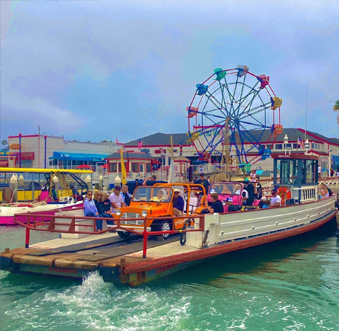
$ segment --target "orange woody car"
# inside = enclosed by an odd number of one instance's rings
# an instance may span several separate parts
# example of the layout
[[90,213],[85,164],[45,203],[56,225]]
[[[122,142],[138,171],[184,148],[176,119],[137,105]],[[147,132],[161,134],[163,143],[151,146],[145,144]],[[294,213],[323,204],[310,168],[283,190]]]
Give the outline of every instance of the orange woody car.
[[[122,227],[142,232],[144,227],[144,219],[146,219],[148,228],[152,231],[165,231],[183,229],[186,218],[179,219],[157,220],[148,219],[148,217],[170,217],[174,216],[173,207],[174,191],[180,190],[180,195],[184,200],[184,209],[182,214],[190,216],[195,213],[199,213],[204,208],[204,204],[206,200],[206,192],[202,185],[186,183],[174,183],[172,184],[157,184],[154,186],[140,186],[135,189],[130,206],[120,208],[116,210],[115,218],[120,218]],[[127,237],[131,233],[127,231],[118,230],[119,237]],[[136,220],[123,221],[124,218],[132,218]],[[169,237],[169,234],[162,234],[165,239]]]

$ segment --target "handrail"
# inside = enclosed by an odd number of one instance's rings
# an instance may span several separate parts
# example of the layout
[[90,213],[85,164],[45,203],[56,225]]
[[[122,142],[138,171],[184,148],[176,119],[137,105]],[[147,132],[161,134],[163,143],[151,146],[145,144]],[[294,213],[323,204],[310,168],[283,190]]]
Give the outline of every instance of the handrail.
[[[72,216],[60,215],[54,216],[30,213],[15,214],[14,222],[26,228],[25,248],[29,248],[30,236],[30,230],[50,232],[81,234],[95,235],[121,230],[143,236],[143,257],[146,258],[147,252],[147,242],[148,236],[155,235],[171,234],[191,232],[204,231],[204,215],[196,214],[177,216],[151,217],[145,218],[140,217],[138,218],[128,218],[120,219],[116,218],[100,217],[96,218],[85,216]],[[200,218],[199,229],[172,230],[164,231],[147,231],[147,220],[163,220],[186,219],[195,219]],[[134,221],[136,222],[141,219],[144,221],[143,227],[140,226],[140,230],[143,229],[142,235],[140,231],[136,231],[128,227],[122,226],[120,222],[130,221]],[[116,225],[105,230],[97,231],[96,226],[96,221],[98,220],[113,221]],[[77,218],[79,220],[92,220],[94,224],[86,224],[76,223]],[[88,227],[93,228],[93,231],[82,231],[76,230],[76,227]],[[27,218],[27,224],[23,223],[17,220],[17,216],[21,217],[26,216]],[[71,223],[56,222],[56,218],[70,219]],[[56,229],[59,226],[69,226],[68,230]],[[44,217],[50,217],[51,221],[44,222]],[[41,222],[36,220],[37,217],[42,218]],[[31,217],[33,217],[33,223],[29,222]],[[42,225],[45,228],[41,228]]]

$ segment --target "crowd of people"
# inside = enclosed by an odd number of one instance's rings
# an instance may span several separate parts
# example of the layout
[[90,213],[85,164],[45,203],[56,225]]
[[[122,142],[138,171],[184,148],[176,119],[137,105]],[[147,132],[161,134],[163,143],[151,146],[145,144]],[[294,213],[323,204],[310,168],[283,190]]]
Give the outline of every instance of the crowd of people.
[[[241,205],[234,205],[232,196],[227,197],[224,203],[227,207],[226,209],[223,204],[219,199],[219,193],[211,191],[211,185],[209,180],[202,171],[199,175],[199,179],[195,178],[194,184],[201,184],[205,189],[206,194],[210,194],[211,202],[205,201],[202,213],[223,213],[225,209],[230,212],[235,212],[251,207],[255,198],[260,200],[258,206],[252,208],[276,208],[282,206],[282,200],[275,187],[271,192],[271,197],[261,197],[261,187],[257,184],[258,177],[253,169],[250,174],[250,179],[245,179],[243,188],[240,184],[236,184],[231,192],[229,188],[226,184],[222,186],[221,194],[241,195]],[[132,196],[128,191],[128,185],[115,185],[112,193],[100,191],[96,191],[93,197],[93,191],[88,191],[84,202],[85,216],[113,218],[116,209],[130,205]],[[183,214],[185,202],[179,189],[174,189],[173,193],[174,195],[172,200],[173,206],[173,216],[179,216]],[[325,199],[332,195],[331,190],[324,184],[319,184],[319,191],[320,199]],[[152,186],[156,181],[156,176],[152,175],[144,180],[142,185]],[[164,192],[160,189],[152,199],[154,201],[164,201]],[[97,220],[96,226],[99,231],[102,230],[102,220]],[[107,224],[113,223],[113,221],[107,221]]]

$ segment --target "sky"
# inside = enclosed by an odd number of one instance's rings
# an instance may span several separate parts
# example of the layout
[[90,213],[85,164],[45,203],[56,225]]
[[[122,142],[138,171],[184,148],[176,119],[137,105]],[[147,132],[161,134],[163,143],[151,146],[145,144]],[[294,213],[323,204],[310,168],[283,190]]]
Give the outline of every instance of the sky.
[[197,84],[208,78],[216,68],[230,69],[246,64],[255,75],[264,74],[270,76],[270,84],[276,95],[282,99],[281,120],[284,127],[305,127],[305,116],[307,107],[307,129],[332,137],[339,137],[336,116],[332,109],[335,100],[339,100],[339,2],[335,0],[277,1],[212,0],[208,1],[142,1],[89,1],[1,1],[1,82],[0,141],[11,135],[37,133],[39,125],[43,134],[58,136],[64,135],[65,139],[97,142],[102,140],[126,142],[158,132],[169,133],[180,133],[188,131],[187,108],[195,93]]

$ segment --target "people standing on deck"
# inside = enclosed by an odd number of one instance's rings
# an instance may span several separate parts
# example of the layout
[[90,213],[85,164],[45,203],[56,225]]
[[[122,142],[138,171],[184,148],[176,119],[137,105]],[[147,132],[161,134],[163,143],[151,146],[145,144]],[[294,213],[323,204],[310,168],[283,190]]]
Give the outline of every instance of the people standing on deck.
[[209,194],[210,190],[210,185],[207,179],[205,179],[205,177],[204,173],[201,173],[200,175],[200,179],[195,182],[195,184],[200,184],[204,186],[206,193],[207,194]]
[[155,181],[156,181],[156,177],[155,175],[151,175],[151,176],[146,178],[143,182],[142,185],[145,186],[153,186]]
[[255,169],[252,169],[250,175],[250,181],[253,185],[254,189],[254,194],[257,194],[257,186],[256,188],[257,178],[258,180],[257,175]]
[[222,202],[219,200],[218,199],[218,193],[211,193],[211,197],[212,203],[210,207],[207,202],[206,200],[206,208],[209,212],[210,214],[219,213],[224,213],[224,210]]
[[228,205],[228,212],[234,212],[239,210],[239,208],[237,206],[233,205],[233,198],[231,197],[227,197],[226,202],[227,207]]
[[272,192],[271,191],[273,197],[271,199],[270,203],[270,207],[280,207],[281,205],[281,198],[278,194],[278,193],[277,189],[273,189]]
[[110,194],[109,198],[111,202],[112,207],[115,209],[126,206],[123,198],[120,194],[121,188],[119,185],[116,185],[114,188],[113,192]]
[[184,208],[184,200],[180,195],[180,190],[178,189],[174,189],[174,197],[172,202],[173,204],[173,212],[174,216],[178,216],[182,215]]
[[[92,191],[88,191],[86,197],[86,198],[84,201],[84,210],[85,216],[90,217],[100,217],[99,213],[96,207],[95,203],[92,198],[93,197],[93,193]],[[96,227],[98,231],[101,230],[102,230],[102,220],[96,220]]]
[[132,197],[132,196],[128,191],[128,185],[123,185],[121,189],[121,193],[120,193],[122,196],[127,207],[128,205],[129,207]]

